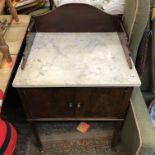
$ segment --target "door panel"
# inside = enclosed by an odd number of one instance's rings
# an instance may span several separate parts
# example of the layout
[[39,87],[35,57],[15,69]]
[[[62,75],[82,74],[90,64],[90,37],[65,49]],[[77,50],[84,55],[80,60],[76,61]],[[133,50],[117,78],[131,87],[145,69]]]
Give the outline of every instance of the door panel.
[[85,88],[29,88],[19,89],[19,93],[24,107],[31,118],[36,119],[42,118],[44,119],[49,118],[76,119],[80,118],[91,119],[103,119],[123,119],[129,105],[129,101],[131,93],[132,88],[91,88],[87,87],[87,88],[83,87]]
[[[76,116],[80,118],[80,117],[102,118],[122,118],[124,115],[126,111],[126,109],[123,109],[122,111],[123,105],[124,104],[128,104],[128,102],[124,101],[126,98],[126,94],[124,88],[85,88],[81,89],[78,89],[76,92],[76,101],[77,105],[76,112]],[[129,98],[128,99],[129,101]]]
[[[72,89],[64,88],[58,88],[60,89],[54,88],[35,88],[31,89],[25,89],[23,90],[27,101],[28,102],[23,104],[28,104],[28,108],[33,118],[53,118],[74,117],[75,112],[74,109],[75,109],[73,105],[74,99],[74,92]],[[27,100],[28,98],[29,100],[29,101]]]

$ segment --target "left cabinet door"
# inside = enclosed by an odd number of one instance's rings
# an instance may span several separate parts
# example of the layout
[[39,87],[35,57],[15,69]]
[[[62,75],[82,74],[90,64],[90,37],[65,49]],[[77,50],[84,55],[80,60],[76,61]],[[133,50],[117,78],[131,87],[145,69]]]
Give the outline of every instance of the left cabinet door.
[[69,119],[74,117],[75,113],[74,102],[74,90],[73,90],[70,88],[21,88],[23,89],[18,89],[19,94],[24,108],[27,115],[28,119],[61,119],[65,118]]

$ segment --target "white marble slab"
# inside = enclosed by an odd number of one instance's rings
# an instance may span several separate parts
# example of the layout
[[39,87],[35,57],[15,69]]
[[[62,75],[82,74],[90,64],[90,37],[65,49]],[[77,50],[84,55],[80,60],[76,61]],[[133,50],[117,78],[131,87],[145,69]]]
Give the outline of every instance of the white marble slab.
[[13,87],[82,87],[94,87],[96,86],[107,87],[115,86],[120,87],[127,87],[125,86],[133,87],[140,86],[141,83],[134,66],[133,69],[129,69],[119,38],[117,33],[37,33],[25,68],[23,71],[19,65],[17,73],[13,82]]

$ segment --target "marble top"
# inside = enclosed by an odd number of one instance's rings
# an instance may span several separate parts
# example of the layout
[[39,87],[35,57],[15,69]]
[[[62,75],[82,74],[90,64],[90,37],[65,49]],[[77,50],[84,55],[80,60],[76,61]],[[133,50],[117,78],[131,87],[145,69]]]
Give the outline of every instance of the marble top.
[[127,63],[124,52],[117,33],[111,32],[113,33],[37,33],[32,46],[31,51],[25,68],[26,69],[22,70],[20,65],[17,72],[13,84],[14,87],[82,87],[113,87],[138,87],[141,83],[135,68],[133,64],[133,69],[130,69]]

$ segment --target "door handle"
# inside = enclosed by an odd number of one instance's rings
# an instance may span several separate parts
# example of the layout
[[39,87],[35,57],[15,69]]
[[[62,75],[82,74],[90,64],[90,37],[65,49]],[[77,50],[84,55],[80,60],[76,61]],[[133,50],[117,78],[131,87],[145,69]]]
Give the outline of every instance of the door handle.
[[81,108],[81,103],[77,103],[77,108]]
[[[68,108],[73,108],[73,103],[71,102],[69,102],[68,106],[70,107]],[[81,108],[81,103],[77,103],[76,107],[79,108]]]
[[73,103],[71,101],[69,104],[69,108],[72,108],[73,107]]

